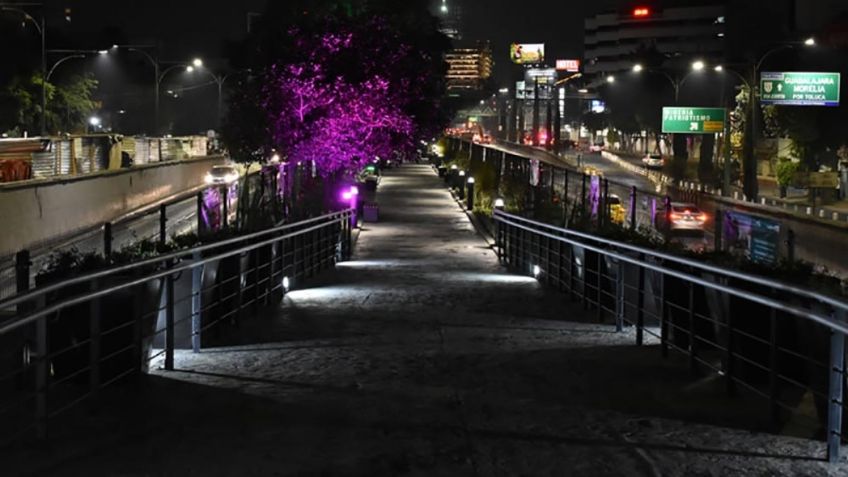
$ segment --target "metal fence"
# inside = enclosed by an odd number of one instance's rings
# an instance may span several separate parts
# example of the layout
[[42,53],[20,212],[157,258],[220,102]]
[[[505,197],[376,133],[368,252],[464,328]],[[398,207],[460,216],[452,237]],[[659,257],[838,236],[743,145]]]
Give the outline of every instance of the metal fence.
[[768,400],[770,417],[777,423],[796,411],[799,396],[808,393],[813,396],[819,425],[826,430],[828,460],[834,463],[838,458],[843,434],[846,378],[845,343],[848,332],[848,302],[782,283],[542,223],[495,210],[497,254],[502,263],[520,273],[535,276],[543,283],[556,288],[595,310],[599,321],[612,320],[620,332],[626,327],[635,327],[636,344],[642,346],[646,332],[659,339],[663,358],[673,349],[686,355],[693,374],[712,373],[722,376],[731,395],[743,388]]
[[0,438],[0,442],[29,435],[45,439],[51,419],[133,374],[146,371],[154,360],[161,360],[165,370],[175,369],[174,351],[227,344],[227,332],[260,307],[279,301],[288,289],[350,257],[353,210],[343,211],[153,258],[44,285],[0,302]]

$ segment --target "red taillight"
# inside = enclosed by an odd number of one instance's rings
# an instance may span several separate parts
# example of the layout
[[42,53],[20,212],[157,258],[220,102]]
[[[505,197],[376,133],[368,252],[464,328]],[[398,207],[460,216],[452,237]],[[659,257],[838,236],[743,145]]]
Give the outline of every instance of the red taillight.
[[698,216],[698,220],[703,222],[707,221],[708,218],[706,214],[704,213],[703,213]]
[[678,221],[683,219],[683,216],[680,214],[676,213],[672,213],[671,216],[671,220],[674,221]]

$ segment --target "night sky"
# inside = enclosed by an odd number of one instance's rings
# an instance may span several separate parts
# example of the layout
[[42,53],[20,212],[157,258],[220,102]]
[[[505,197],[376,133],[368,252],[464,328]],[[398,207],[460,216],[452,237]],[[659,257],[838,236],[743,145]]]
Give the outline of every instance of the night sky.
[[[160,61],[186,62],[200,56],[211,70],[219,74],[227,71],[226,44],[245,37],[249,13],[264,11],[265,0],[47,0],[48,48],[72,48],[105,49],[113,43],[159,44]],[[615,7],[627,0],[595,0],[591,2],[541,1],[526,3],[503,0],[449,0],[450,6],[461,1],[464,8],[464,41],[491,40],[495,60],[494,87],[505,87],[520,75],[520,67],[510,64],[507,46],[512,42],[546,42],[549,62],[559,58],[581,58],[583,47],[583,23],[586,16]],[[123,110],[128,112],[120,118],[122,127],[138,130],[149,125],[149,100],[152,69],[140,55],[125,52],[115,57],[95,58],[63,67],[58,76],[86,71],[92,72],[100,82],[98,96],[103,102],[103,116]],[[172,90],[179,93],[179,97],[163,97],[163,116],[174,121],[175,133],[184,134],[201,132],[211,127],[209,119],[215,117],[216,86],[208,77],[173,74],[163,83],[163,91]],[[71,8],[71,22],[64,19],[65,8]],[[441,2],[433,0],[434,8]]]

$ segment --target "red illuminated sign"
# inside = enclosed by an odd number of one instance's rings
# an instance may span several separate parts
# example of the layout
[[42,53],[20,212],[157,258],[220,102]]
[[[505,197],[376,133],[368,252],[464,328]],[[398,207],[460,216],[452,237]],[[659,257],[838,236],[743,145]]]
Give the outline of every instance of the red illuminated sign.
[[562,59],[556,61],[556,70],[560,71],[573,72],[580,72],[580,60],[574,59]]
[[642,18],[650,16],[651,12],[649,8],[645,7],[638,7],[633,10],[633,16],[638,18]]

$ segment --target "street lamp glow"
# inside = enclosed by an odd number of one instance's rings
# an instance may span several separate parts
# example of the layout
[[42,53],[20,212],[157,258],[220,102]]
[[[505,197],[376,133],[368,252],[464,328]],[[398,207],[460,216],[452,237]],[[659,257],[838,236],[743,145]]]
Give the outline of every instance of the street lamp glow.
[[643,66],[640,64],[635,64],[633,67],[633,71],[637,73],[643,71]]
[[611,75],[609,75],[608,77],[607,75],[606,81],[609,83],[614,83],[615,81],[615,77]]
[[692,63],[692,69],[695,71],[702,71],[705,67],[706,66],[704,62],[700,60],[699,60]]
[[89,124],[94,127],[100,126],[101,122],[101,120],[100,118],[96,116],[93,116],[89,118]]
[[807,46],[814,46],[816,45],[816,41],[814,37],[810,37],[805,40],[804,43]]
[[190,65],[186,67],[186,72],[190,73],[194,72],[195,68],[194,66]]
[[723,71],[723,67],[722,65],[718,65],[714,67],[714,71],[718,72],[722,72]]
[[107,50],[99,50],[98,53],[100,55],[106,55],[110,52]]
[[203,61],[199,58],[195,58],[194,60],[193,58],[192,64],[194,67],[199,68],[203,66]]
[[584,88],[582,88],[578,90],[578,93],[583,94],[587,94],[589,92],[588,89]]
[[532,271],[534,278],[539,278],[539,277],[541,274],[541,269],[538,265],[534,265]]

